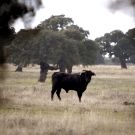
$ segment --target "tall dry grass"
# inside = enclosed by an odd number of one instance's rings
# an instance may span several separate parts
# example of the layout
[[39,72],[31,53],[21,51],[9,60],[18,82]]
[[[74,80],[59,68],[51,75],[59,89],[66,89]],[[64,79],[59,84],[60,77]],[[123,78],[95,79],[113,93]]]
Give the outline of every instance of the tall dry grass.
[[[93,66],[85,67],[85,69],[90,69],[96,73],[96,77],[94,77],[82,97],[82,103],[79,103],[78,98],[76,92],[70,90],[68,94],[63,90],[61,93],[62,100],[61,103],[55,95],[53,103],[50,99],[51,83],[51,76],[52,72],[49,72],[46,82],[42,84],[38,82],[39,70],[39,66],[25,68],[23,73],[18,73],[14,72],[15,67],[9,66],[6,80],[0,83],[0,89],[2,92],[2,96],[3,102],[0,106],[0,135],[65,135],[128,135],[134,135],[135,131],[134,125],[135,125],[135,66],[130,66],[128,70],[121,70],[119,66]],[[73,70],[75,72],[80,72],[84,68],[80,66],[81,67],[74,67]]]

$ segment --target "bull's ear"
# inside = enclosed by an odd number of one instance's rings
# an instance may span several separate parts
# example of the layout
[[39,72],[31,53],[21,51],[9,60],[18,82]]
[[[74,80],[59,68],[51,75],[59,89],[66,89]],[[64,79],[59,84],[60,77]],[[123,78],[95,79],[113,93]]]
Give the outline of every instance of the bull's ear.
[[81,70],[84,72],[89,71],[87,70]]

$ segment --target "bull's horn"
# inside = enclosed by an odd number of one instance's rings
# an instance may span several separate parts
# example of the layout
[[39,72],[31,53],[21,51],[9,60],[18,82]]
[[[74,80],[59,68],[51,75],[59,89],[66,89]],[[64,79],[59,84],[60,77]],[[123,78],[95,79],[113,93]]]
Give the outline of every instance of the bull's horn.
[[84,71],[89,71],[87,70],[81,70]]

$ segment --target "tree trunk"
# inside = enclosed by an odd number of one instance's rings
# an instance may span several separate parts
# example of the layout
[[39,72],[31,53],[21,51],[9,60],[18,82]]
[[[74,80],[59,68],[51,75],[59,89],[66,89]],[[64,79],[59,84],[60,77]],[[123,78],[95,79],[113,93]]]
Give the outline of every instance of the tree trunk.
[[45,82],[45,81],[47,77],[48,70],[49,66],[48,64],[44,62],[40,62],[40,76],[38,81],[41,82]]
[[61,66],[62,67],[58,67],[60,68],[60,72],[65,72],[66,70],[66,68]]
[[18,65],[17,70],[16,68],[15,72],[22,72],[22,66],[20,65]]
[[61,57],[57,64],[59,68],[60,72],[66,72],[66,64],[64,59],[62,58],[64,57]]
[[40,76],[38,81],[41,82],[45,82],[45,81],[47,77],[47,72],[49,71],[42,71],[41,69],[40,74]]
[[122,70],[123,69],[127,69],[127,67],[125,59],[123,57],[119,57],[120,62]]
[[67,73],[72,73],[72,67],[74,66],[68,66],[67,69]]

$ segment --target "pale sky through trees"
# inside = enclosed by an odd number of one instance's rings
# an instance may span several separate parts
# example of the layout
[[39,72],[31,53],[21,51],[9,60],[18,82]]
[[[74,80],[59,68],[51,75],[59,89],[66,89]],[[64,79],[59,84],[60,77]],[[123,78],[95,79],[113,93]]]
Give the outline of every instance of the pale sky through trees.
[[[52,16],[53,15],[59,15],[63,14],[67,17],[69,17],[73,19],[74,23],[86,30],[89,30],[90,34],[90,39],[94,39],[97,37],[103,36],[104,34],[105,33],[110,32],[117,29],[121,30],[124,32],[128,31],[128,29],[135,27],[135,25],[134,18],[128,14],[125,13],[121,11],[113,12],[109,9],[107,5],[108,0],[43,0],[44,7],[42,8],[38,11],[36,16],[33,21],[32,26],[33,27],[34,27],[46,19]],[[24,28],[23,23],[20,23],[20,21],[17,21],[15,25],[16,30],[17,32],[20,28]]]

